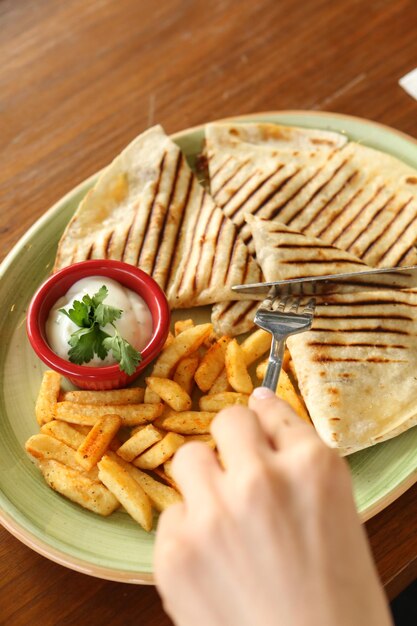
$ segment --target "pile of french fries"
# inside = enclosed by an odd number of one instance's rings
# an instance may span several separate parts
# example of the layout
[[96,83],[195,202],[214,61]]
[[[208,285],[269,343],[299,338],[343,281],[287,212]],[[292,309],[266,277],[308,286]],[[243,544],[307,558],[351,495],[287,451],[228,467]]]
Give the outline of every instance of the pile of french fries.
[[[154,510],[160,512],[182,498],[172,477],[171,461],[174,454],[184,443],[194,440],[202,441],[215,450],[215,443],[210,434],[210,424],[218,411],[233,404],[247,405],[254,384],[248,368],[257,362],[256,377],[262,381],[268,359],[260,360],[270,349],[271,336],[263,330],[256,330],[241,343],[227,336],[216,337],[210,323],[196,325],[190,319],[177,322],[153,368],[152,375],[145,379],[146,386],[107,391],[63,391],[60,375],[50,370],[44,373],[35,409],[40,431],[26,442],[26,449],[37,461],[40,471],[50,487],[80,505],[105,517],[121,506],[147,531],[152,530]],[[309,420],[305,406],[292,381],[290,356],[286,353],[277,393],[291,404],[300,417]]]

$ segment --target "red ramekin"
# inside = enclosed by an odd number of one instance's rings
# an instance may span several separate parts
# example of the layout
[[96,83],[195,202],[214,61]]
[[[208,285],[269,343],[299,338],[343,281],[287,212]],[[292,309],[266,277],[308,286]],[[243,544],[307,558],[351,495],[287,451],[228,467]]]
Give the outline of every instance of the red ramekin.
[[[170,309],[164,293],[155,281],[143,271],[131,265],[116,260],[92,260],[74,264],[55,273],[44,282],[35,294],[29,306],[27,317],[27,333],[32,347],[41,360],[50,368],[61,374],[78,387],[91,390],[104,390],[124,387],[134,380],[140,373],[160,352],[168,335],[170,324]],[[105,284],[105,278],[111,278],[133,291],[143,298],[151,312],[153,323],[153,333],[149,342],[141,352],[142,360],[133,374],[129,376],[119,368],[119,364],[102,367],[91,367],[74,364],[60,357],[51,350],[46,339],[45,326],[50,310],[76,281],[90,276],[102,276]]]

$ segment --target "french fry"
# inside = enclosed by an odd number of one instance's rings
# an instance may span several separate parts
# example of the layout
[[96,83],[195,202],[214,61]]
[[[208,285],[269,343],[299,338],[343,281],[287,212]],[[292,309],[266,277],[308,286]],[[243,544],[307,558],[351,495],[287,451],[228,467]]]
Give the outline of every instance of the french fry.
[[277,395],[289,403],[296,413],[304,420],[309,423],[311,423],[307,410],[299,395],[297,393],[288,375],[285,370],[281,370],[277,390]]
[[57,420],[53,420],[41,426],[40,432],[43,434],[48,435],[57,439],[75,450],[83,443],[85,436],[76,429],[76,428],[65,422]]
[[243,352],[247,367],[260,358],[264,354],[270,350],[272,338],[270,333],[262,329],[258,329],[252,333],[244,340],[240,346]]
[[145,390],[144,401],[145,403],[152,404],[157,404],[161,402],[161,398],[153,391],[148,387]]
[[151,470],[157,467],[173,456],[176,451],[184,442],[184,437],[174,432],[168,432],[162,439],[147,450],[133,461],[133,463],[138,468]]
[[150,531],[152,527],[152,510],[151,501],[142,488],[126,469],[112,457],[106,455],[98,462],[99,472],[99,478],[103,483],[113,494],[131,516],[136,521],[147,531]]
[[85,471],[83,467],[78,464],[75,454],[75,450],[57,439],[47,435],[40,433],[29,438],[25,445],[26,451],[39,461],[42,460],[55,460],[64,465],[81,472],[86,476],[92,480],[98,480],[98,472],[96,467],[89,471]]
[[[99,418],[109,413],[109,406],[97,405],[78,404],[65,401],[56,403],[55,413],[56,418],[65,421],[76,424],[88,425],[92,426],[97,422]],[[163,409],[163,404],[147,404],[111,405],[111,412],[120,416],[123,426],[133,426],[150,422],[160,415]]]
[[187,411],[179,413],[172,411],[168,411],[166,414],[157,419],[156,426],[165,430],[184,435],[203,434],[208,434],[210,431],[210,424],[217,413],[202,411]]
[[71,426],[85,437],[86,436],[87,436],[91,429],[91,426],[84,425],[80,424],[71,424]]
[[[264,378],[269,361],[269,356],[263,360],[257,365],[256,372],[256,376],[261,382]],[[292,361],[291,360],[290,353],[286,347],[284,354],[282,365],[282,369],[288,372],[291,366]]]
[[245,361],[245,357],[242,349],[235,339],[232,339],[228,344],[226,349],[225,362],[227,377],[229,383],[234,390],[241,393],[250,394],[253,389],[253,384],[247,369]]
[[185,330],[177,336],[167,348],[163,350],[156,363],[153,370],[153,376],[168,378],[171,374],[179,361],[197,350],[212,330],[212,323],[206,323]]
[[54,419],[54,408],[59,396],[60,391],[61,375],[53,371],[45,371],[42,380],[35,407],[35,414],[38,424],[41,425]]
[[164,350],[168,348],[172,343],[174,339],[174,334],[173,336],[172,332],[169,332],[167,336],[167,338],[164,344],[163,349]]
[[27,452],[37,459],[44,460],[54,460],[73,469],[83,471],[83,469],[78,462],[76,458],[76,454],[75,450],[59,440],[45,434],[42,433],[32,436],[26,441],[25,448]]
[[113,405],[134,404],[143,403],[145,390],[139,387],[133,387],[133,388],[109,390],[107,391],[86,391],[82,390],[72,391],[68,391],[63,394],[63,400],[75,403],[95,405]]
[[199,441],[208,445],[213,451],[216,447],[216,443],[212,436],[209,434],[197,434],[195,435],[188,435],[184,436],[185,438],[185,443],[191,442],[194,441]]
[[190,396],[187,393],[179,384],[172,380],[165,378],[161,378],[152,376],[146,378],[146,382],[149,388],[160,396],[161,399],[173,409],[177,411],[182,411],[190,409],[192,404]]
[[77,462],[87,471],[91,470],[97,463],[110,445],[113,438],[121,426],[121,419],[118,415],[108,414],[98,419],[98,420],[82,443],[78,448],[75,455]]
[[72,469],[54,460],[40,460],[39,467],[45,480],[50,487],[72,501],[94,512],[103,516],[108,516],[119,506],[119,502],[115,497],[105,486],[98,482],[91,480],[84,474],[74,469]]
[[206,348],[209,349],[219,338],[215,331],[213,329],[212,332],[207,336],[202,345]]
[[236,404],[247,406],[249,397],[248,395],[236,392],[223,392],[216,394],[202,396],[199,401],[199,406],[200,410],[204,411],[217,412],[229,406]]
[[161,512],[171,505],[182,501],[182,497],[177,490],[169,486],[160,483],[144,472],[130,464],[126,464],[126,468],[129,473],[137,482],[148,496],[150,499],[152,504],[158,512]]
[[180,333],[189,328],[194,327],[194,323],[192,319],[188,319],[184,320],[179,320],[175,322],[174,327],[174,331],[175,337],[179,335]]
[[175,481],[172,472],[172,459],[170,459],[163,464],[163,469],[166,475],[175,483]]
[[227,373],[225,368],[216,379],[213,384],[212,387],[208,390],[208,394],[211,395],[228,391],[231,389],[229,382],[227,378]]
[[[155,474],[160,478],[168,485],[174,489],[178,492],[180,492],[179,491],[178,487],[173,479],[167,475],[165,471],[159,467],[151,471]],[[167,461],[167,463],[169,462],[171,461]]]
[[213,385],[213,384],[224,368],[225,364],[225,355],[227,346],[231,339],[227,336],[223,336],[211,346],[203,357],[195,374],[195,380],[199,388],[203,391],[207,392]]
[[256,376],[261,382],[264,378],[268,364],[269,360],[269,357],[260,362],[257,366],[256,369]]
[[142,427],[135,433],[121,446],[117,449],[117,454],[126,461],[131,461],[155,443],[162,439],[162,434],[151,424]]
[[286,346],[284,353],[282,364],[282,369],[284,369],[288,374],[288,372],[290,369],[292,362],[291,356],[289,351],[287,347]]
[[176,368],[173,376],[173,380],[177,383],[191,396],[194,384],[194,376],[199,364],[199,358],[198,354],[193,354],[180,360]]

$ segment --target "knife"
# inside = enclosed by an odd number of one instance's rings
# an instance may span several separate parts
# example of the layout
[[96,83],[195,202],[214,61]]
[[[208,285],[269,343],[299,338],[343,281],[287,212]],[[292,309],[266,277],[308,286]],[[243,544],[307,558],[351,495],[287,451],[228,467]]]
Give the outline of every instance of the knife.
[[368,291],[383,289],[414,289],[417,285],[417,265],[407,267],[399,267],[375,269],[351,273],[346,273],[290,279],[280,281],[237,285],[232,286],[232,290],[242,294],[251,294],[255,296],[264,296],[268,294],[278,296],[298,295],[315,296]]

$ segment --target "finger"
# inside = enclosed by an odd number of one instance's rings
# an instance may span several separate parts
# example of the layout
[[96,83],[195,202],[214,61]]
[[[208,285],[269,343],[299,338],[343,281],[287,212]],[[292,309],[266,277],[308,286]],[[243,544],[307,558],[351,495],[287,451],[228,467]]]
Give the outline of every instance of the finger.
[[249,406],[258,416],[261,425],[272,444],[278,450],[298,443],[303,439],[312,437],[317,438],[318,436],[314,428],[308,424],[297,415],[288,403],[276,396],[274,392],[264,387],[259,387],[254,390],[249,400]]
[[158,580],[160,573],[166,563],[170,561],[170,551],[178,545],[177,537],[179,532],[184,526],[186,512],[184,504],[181,502],[172,505],[163,511],[159,516],[154,551],[154,569],[156,581]]
[[172,473],[175,481],[180,489],[186,504],[188,506],[196,502],[200,505],[203,498],[207,498],[216,491],[216,484],[221,474],[221,469],[213,451],[205,444],[205,443],[196,441],[190,442],[181,447],[175,454],[172,465]]
[[216,441],[220,456],[224,465],[227,469],[231,469],[235,468],[239,469],[249,463],[252,458],[267,451],[269,446],[266,438],[262,431],[257,417],[255,413],[245,407],[237,405],[224,409],[215,417],[211,425],[211,431],[213,436]]

